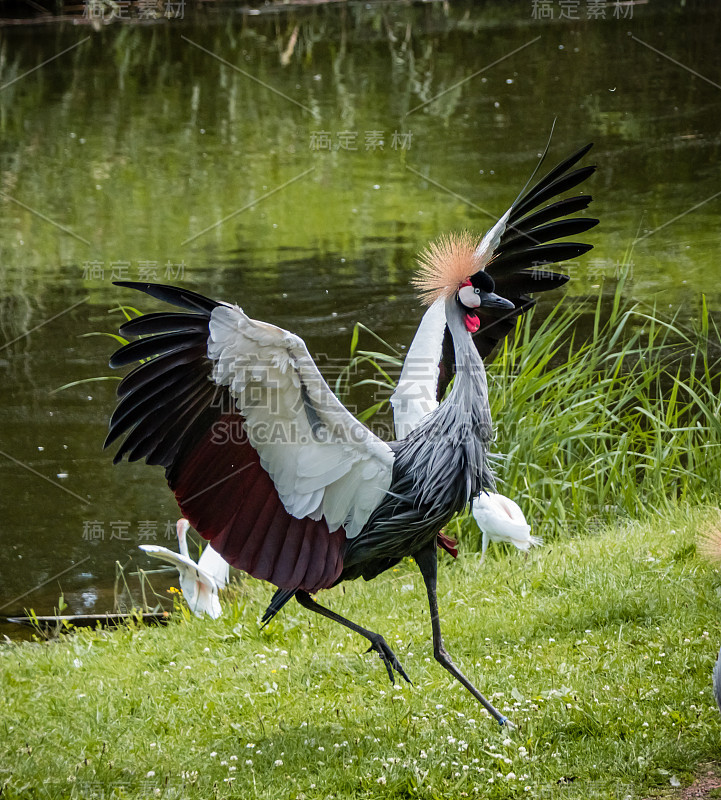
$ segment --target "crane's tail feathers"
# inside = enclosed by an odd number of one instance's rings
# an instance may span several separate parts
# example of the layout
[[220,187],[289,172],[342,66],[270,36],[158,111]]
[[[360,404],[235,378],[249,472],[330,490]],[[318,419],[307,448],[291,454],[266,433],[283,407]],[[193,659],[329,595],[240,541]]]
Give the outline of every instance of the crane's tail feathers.
[[591,249],[590,245],[577,242],[558,243],[553,240],[583,233],[598,224],[598,219],[585,217],[566,219],[568,215],[586,208],[592,199],[589,195],[584,195],[562,199],[534,212],[543,203],[573,189],[594,173],[596,166],[585,166],[568,172],[589,150],[593,144],[588,144],[560,163],[511,206],[507,225],[487,269],[497,282],[496,290],[504,296],[501,278],[528,267],[537,267],[575,258]]
[[569,174],[565,174],[572,167],[592,148],[593,143],[588,143],[559,164],[553,169],[524,195],[514,202],[509,220],[512,223],[545,200],[562,192],[574,187],[595,171],[595,166],[581,168]]
[[544,162],[550,149],[551,142],[554,134],[557,117],[554,117],[548,139],[545,147],[539,158],[538,162],[535,167],[532,173],[521,190],[513,203],[512,208],[517,204],[526,193],[529,187],[533,181]]
[[[495,280],[495,293],[513,302],[515,309],[501,313],[488,309],[477,314],[481,324],[474,338],[477,350],[484,360],[491,355],[498,343],[514,330],[518,318],[535,305],[535,293],[559,288],[569,280],[568,276],[551,270],[549,265],[577,258],[592,249],[592,245],[580,242],[556,240],[585,233],[599,223],[597,219],[588,217],[568,217],[587,208],[592,198],[587,194],[562,198],[558,196],[573,189],[589,177],[596,170],[594,165],[571,170],[589,151],[593,144],[588,144],[561,162],[529,189],[548,151],[548,145],[528,182],[507,213],[507,221],[484,270]],[[444,341],[444,349],[451,342]],[[544,206],[551,198],[555,201]]]
[[278,589],[273,596],[269,605],[265,611],[261,619],[261,628],[266,626],[289,600],[293,598],[296,593],[297,589]]
[[116,281],[113,285],[137,290],[145,293],[161,301],[192,311],[209,313],[222,304],[196,292],[176,286],[143,282],[125,281]]

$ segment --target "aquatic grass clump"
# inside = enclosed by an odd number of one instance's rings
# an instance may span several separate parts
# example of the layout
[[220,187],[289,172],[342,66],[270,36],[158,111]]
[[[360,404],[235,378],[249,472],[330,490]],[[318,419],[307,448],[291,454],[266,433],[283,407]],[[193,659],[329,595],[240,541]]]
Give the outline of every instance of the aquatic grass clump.
[[601,520],[659,512],[681,500],[714,504],[718,498],[718,476],[721,472],[721,361],[711,359],[710,325],[708,310],[703,303],[700,327],[689,328],[635,304],[622,302],[623,283],[618,286],[610,314],[606,319],[600,297],[591,318],[592,335],[584,338],[575,325],[582,305],[557,306],[534,332],[532,312],[520,322],[514,340],[508,341],[489,368],[490,398],[497,435],[497,462],[500,490],[516,499],[544,531],[588,526]]

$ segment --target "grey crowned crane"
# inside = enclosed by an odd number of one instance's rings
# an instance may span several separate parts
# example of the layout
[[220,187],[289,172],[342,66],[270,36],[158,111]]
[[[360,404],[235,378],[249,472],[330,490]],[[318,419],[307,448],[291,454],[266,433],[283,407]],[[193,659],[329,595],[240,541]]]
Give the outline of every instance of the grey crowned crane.
[[548,271],[544,266],[581,255],[592,247],[578,242],[549,242],[590,229],[598,220],[564,217],[586,208],[591,199],[587,194],[543,204],[580,184],[595,167],[572,169],[591,145],[565,160],[516,201],[479,243],[468,234],[441,238],[420,257],[416,285],[435,317],[442,318],[441,344],[432,357],[440,397],[455,374],[448,396],[420,418],[406,436],[393,443],[384,442],[350,414],[325,383],[302,340],[286,330],[248,317],[240,307],[176,287],[123,281],[115,285],[138,290],[185,310],[147,314],[121,325],[121,335],[143,337],[119,349],[109,361],[113,368],[140,362],[118,385],[119,404],[113,414],[105,447],[124,435],[116,456],[163,466],[184,518],[233,566],[278,586],[266,619],[293,596],[303,606],[364,636],[384,663],[392,683],[394,670],[409,682],[408,676],[383,637],[315,603],[310,594],[353,578],[372,579],[407,556],[414,556],[427,587],[435,657],[502,724],[508,721],[453,664],[442,642],[436,595],[437,545],[453,552],[452,543],[437,533],[482,490],[495,487],[486,459],[492,431],[483,358],[514,328],[516,318],[534,302],[528,294],[561,286],[568,277]]

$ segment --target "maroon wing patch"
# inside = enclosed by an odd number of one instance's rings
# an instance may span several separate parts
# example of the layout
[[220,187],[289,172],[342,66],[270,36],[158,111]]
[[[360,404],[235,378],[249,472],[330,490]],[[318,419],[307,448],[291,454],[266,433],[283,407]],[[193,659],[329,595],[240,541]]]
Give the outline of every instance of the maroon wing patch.
[[285,510],[271,478],[261,465],[257,453],[249,442],[239,414],[228,413],[222,416],[195,445],[177,468],[171,486],[183,514],[197,531],[233,566],[285,589],[299,589],[310,592],[332,586],[342,571],[342,552],[346,537],[342,528],[331,534],[325,520],[297,519]]

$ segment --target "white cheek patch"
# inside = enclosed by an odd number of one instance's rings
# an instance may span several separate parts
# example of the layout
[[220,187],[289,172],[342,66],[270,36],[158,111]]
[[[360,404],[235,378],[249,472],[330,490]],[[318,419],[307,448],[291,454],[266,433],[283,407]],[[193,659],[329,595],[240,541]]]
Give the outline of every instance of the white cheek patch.
[[473,285],[465,285],[459,290],[458,295],[460,301],[466,308],[475,308],[479,307],[481,303],[479,295],[475,291]]

